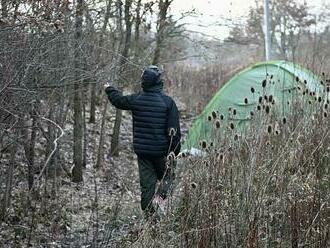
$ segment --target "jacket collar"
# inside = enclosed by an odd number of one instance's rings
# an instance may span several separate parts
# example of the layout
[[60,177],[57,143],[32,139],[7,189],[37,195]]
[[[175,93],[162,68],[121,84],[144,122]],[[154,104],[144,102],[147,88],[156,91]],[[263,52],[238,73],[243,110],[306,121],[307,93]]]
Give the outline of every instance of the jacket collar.
[[143,84],[142,82],[142,88],[144,92],[162,92],[163,88],[163,82],[161,81],[157,83],[152,85],[148,84]]

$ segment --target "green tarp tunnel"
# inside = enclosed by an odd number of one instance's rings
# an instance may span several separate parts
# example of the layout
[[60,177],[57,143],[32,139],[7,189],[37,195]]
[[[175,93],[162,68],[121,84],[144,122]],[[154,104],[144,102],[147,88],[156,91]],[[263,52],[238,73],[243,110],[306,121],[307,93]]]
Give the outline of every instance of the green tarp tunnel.
[[[310,71],[296,64],[285,61],[271,61],[269,62],[263,62],[253,65],[238,73],[232,78],[218,91],[195,121],[189,130],[183,147],[187,149],[194,147],[199,148],[200,140],[209,138],[212,134],[210,125],[207,119],[211,117],[213,111],[217,113],[217,118],[221,118],[223,123],[233,122],[236,126],[241,128],[248,124],[251,117],[251,112],[255,111],[259,103],[259,98],[266,95],[271,97],[276,104],[276,111],[278,115],[283,116],[289,111],[292,106],[290,104],[294,97],[302,97],[300,92],[308,89],[308,95],[312,93],[313,98],[325,93],[325,88],[321,83],[321,78]],[[235,115],[231,115],[234,109]],[[328,94],[327,99],[329,99],[329,93],[324,94]]]

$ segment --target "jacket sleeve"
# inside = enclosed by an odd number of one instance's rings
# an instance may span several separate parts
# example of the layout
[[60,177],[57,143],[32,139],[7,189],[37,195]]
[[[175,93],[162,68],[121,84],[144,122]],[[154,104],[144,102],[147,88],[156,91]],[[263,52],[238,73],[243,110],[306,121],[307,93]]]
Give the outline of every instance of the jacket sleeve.
[[111,86],[110,86],[106,88],[105,91],[111,104],[115,106],[117,108],[124,110],[132,110],[132,105],[134,97],[134,95],[131,95],[123,96],[121,92],[120,92],[115,88]]
[[168,126],[167,124],[168,130],[167,129],[169,137],[170,135],[170,140],[172,136],[172,143],[170,149],[170,151],[172,151],[177,155],[179,154],[181,147],[181,141],[180,143],[181,138],[180,121],[179,112],[175,102],[172,99],[170,106],[168,114]]

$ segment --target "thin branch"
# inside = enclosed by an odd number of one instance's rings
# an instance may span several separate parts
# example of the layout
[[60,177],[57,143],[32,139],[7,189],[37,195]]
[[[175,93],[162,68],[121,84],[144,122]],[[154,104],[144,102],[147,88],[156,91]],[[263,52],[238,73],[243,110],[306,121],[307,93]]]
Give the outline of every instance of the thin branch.
[[[61,134],[54,140],[53,145],[54,143],[54,148],[48,157],[46,161],[37,178],[36,181],[39,181],[42,175],[50,160],[56,151],[58,146],[58,140],[64,135],[64,131],[58,124],[51,120],[47,118],[43,117],[40,118],[42,119],[49,122],[58,128],[61,132]],[[31,192],[35,184],[31,187]]]

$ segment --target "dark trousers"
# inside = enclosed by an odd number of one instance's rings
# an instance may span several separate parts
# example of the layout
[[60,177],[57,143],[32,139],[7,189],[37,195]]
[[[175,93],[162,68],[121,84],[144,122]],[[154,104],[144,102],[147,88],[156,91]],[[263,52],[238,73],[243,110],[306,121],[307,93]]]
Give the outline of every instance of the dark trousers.
[[[139,175],[140,179],[141,195],[141,207],[143,211],[152,212],[153,208],[151,203],[155,194],[159,195],[164,199],[165,199],[170,189],[174,177],[172,165],[167,168],[166,161],[166,157],[158,158],[154,158],[138,156]],[[158,182],[158,188],[156,188]]]

